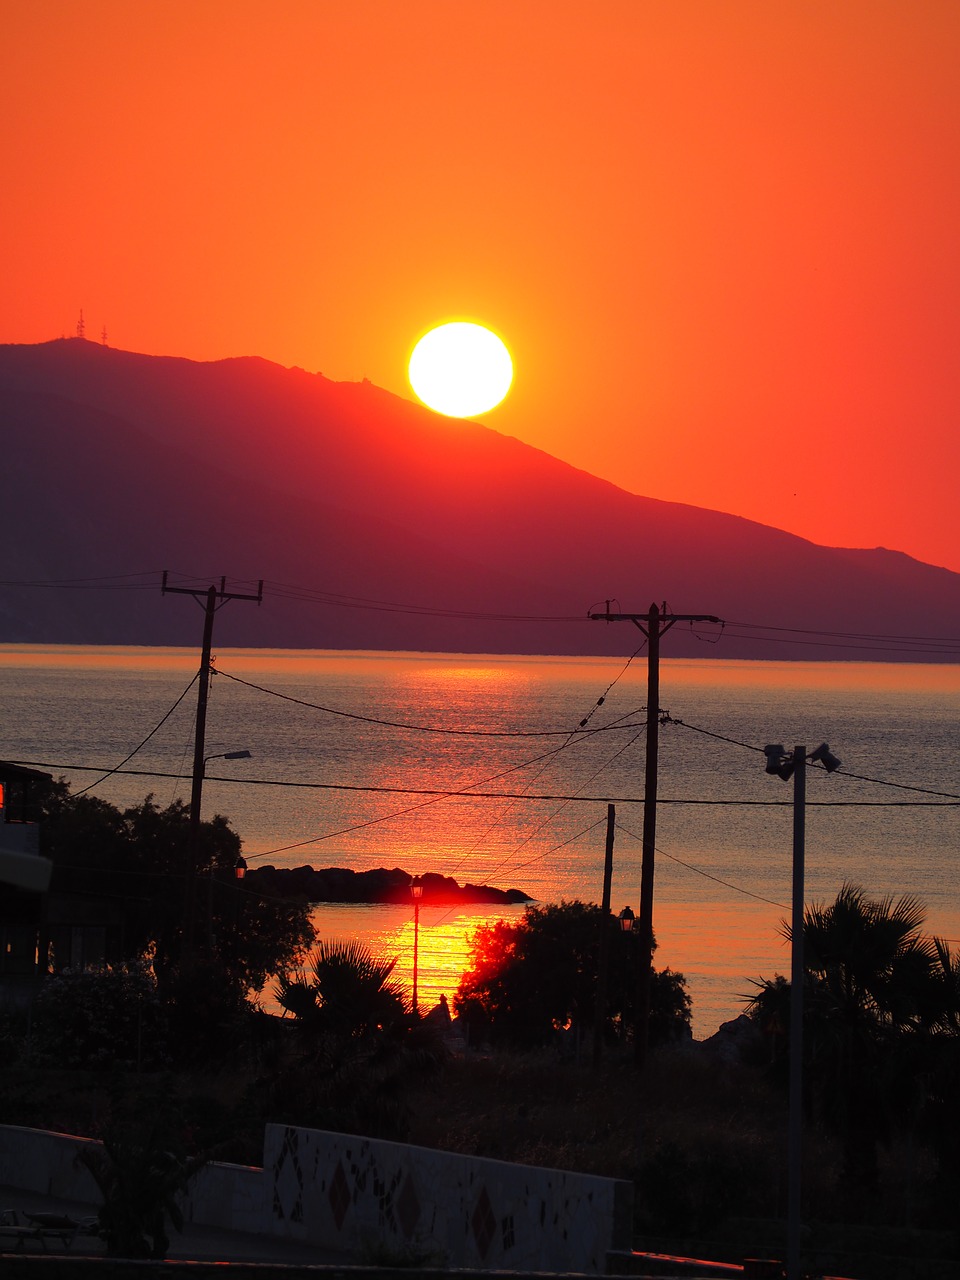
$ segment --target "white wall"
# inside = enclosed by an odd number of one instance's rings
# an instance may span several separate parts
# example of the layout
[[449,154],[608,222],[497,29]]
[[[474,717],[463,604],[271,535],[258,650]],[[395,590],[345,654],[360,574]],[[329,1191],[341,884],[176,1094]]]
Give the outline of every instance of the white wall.
[[604,1273],[608,1251],[631,1249],[632,1184],[612,1179],[458,1155],[402,1144],[270,1124],[265,1131],[265,1174],[272,1187],[273,1231],[358,1257],[380,1261],[421,1259],[427,1264],[463,1268]]
[[[309,1241],[357,1260],[384,1263],[420,1260],[426,1265],[497,1270],[605,1273],[608,1252],[631,1249],[632,1185],[624,1181],[459,1155],[403,1144],[270,1124],[265,1127],[265,1169],[214,1162],[199,1172],[182,1204],[186,1221],[231,1230]],[[13,1126],[0,1126],[0,1184],[89,1205],[94,1213],[101,1197],[90,1173],[75,1160],[79,1149],[101,1145],[88,1139]]]

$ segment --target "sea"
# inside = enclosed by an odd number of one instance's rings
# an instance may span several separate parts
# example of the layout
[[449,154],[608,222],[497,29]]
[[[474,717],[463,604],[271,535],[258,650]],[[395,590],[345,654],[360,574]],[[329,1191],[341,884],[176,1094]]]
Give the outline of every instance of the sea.
[[[614,805],[611,908],[639,910],[648,679],[645,655],[587,658],[415,653],[221,649],[215,653],[206,716],[203,816],[224,815],[242,839],[247,865],[406,869],[411,875],[436,872],[470,884],[520,889],[538,903],[602,900],[608,805]],[[664,657],[660,663],[658,804],[653,906],[657,966],[683,973],[692,1000],[694,1037],[704,1039],[741,1013],[760,980],[791,972],[785,935],[796,875],[806,903],[830,903],[844,884],[856,884],[876,900],[913,894],[926,908],[925,932],[960,945],[960,665],[682,660]],[[189,801],[198,705],[198,650],[175,649],[0,645],[0,758],[40,767],[117,805]],[[478,927],[522,915],[524,907],[411,905],[319,905],[311,915],[320,939],[355,938],[397,961],[396,977],[411,985],[415,941],[420,1008],[455,992]],[[832,773],[813,761],[807,766],[802,867],[794,857],[794,783],[766,772],[766,744],[816,749],[824,742],[841,763]]]

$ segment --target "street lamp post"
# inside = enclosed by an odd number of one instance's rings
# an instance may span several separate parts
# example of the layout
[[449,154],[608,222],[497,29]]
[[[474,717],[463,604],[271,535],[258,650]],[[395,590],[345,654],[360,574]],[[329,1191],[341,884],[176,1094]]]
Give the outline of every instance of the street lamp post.
[[[194,845],[193,874],[196,875],[198,855],[200,812],[200,800],[202,793],[202,785],[205,778],[207,763],[211,760],[221,758],[228,760],[251,759],[251,752],[245,748],[241,750],[209,754],[202,758],[199,774],[199,786],[196,792],[197,804],[193,840]],[[207,938],[208,954],[213,955],[213,897],[214,869],[211,863],[208,880],[208,909]],[[241,878],[246,869],[244,863],[242,873],[238,863],[234,870],[236,878]]]
[[418,990],[418,950],[419,916],[420,904],[423,892],[421,877],[417,876],[412,879],[410,886],[410,891],[414,904],[414,941],[413,964],[413,1007],[415,1017],[419,1017]]
[[788,1197],[787,1280],[800,1280],[802,1108],[803,1012],[804,959],[803,952],[806,770],[808,759],[822,764],[827,772],[834,772],[841,763],[824,742],[808,756],[804,745],[798,745],[788,754],[782,744],[769,744],[763,749],[767,759],[766,772],[794,782],[793,807],[793,854],[792,877],[790,1033],[789,1046]]

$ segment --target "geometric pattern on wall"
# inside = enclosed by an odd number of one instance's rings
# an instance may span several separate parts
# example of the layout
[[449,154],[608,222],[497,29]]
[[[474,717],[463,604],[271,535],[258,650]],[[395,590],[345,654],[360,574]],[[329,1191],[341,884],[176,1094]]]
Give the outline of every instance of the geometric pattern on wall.
[[342,1230],[343,1224],[351,1199],[348,1183],[342,1163],[339,1159],[329,1189],[329,1200],[334,1219],[338,1230]]
[[408,1173],[397,1201],[397,1214],[401,1229],[406,1239],[411,1240],[414,1236],[421,1212],[421,1208],[413,1177]]
[[482,1258],[486,1257],[491,1242],[495,1234],[497,1224],[493,1209],[487,1189],[483,1186],[478,1197],[474,1210],[471,1222],[474,1236]]
[[298,1146],[298,1130],[289,1126],[285,1131],[280,1151],[274,1166],[274,1212],[280,1219],[284,1219],[284,1205],[290,1205],[289,1216],[291,1221],[303,1221],[303,1174],[300,1164]]
[[269,1173],[274,1174],[274,1220],[283,1235],[328,1244],[339,1250],[365,1250],[375,1241],[389,1248],[419,1244],[453,1268],[482,1266],[486,1270],[603,1273],[609,1249],[629,1247],[630,1185],[592,1176],[531,1167],[322,1131],[268,1125],[265,1155]]

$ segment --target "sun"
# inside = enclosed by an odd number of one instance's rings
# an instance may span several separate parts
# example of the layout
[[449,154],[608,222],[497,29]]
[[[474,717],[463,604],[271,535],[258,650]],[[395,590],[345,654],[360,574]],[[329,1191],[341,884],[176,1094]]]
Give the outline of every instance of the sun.
[[461,418],[484,413],[498,405],[509,391],[513,377],[513,365],[509,352],[500,338],[489,329],[477,323],[457,321],[442,324],[432,329],[416,343],[408,365],[409,381],[418,398],[431,409],[447,416]]

